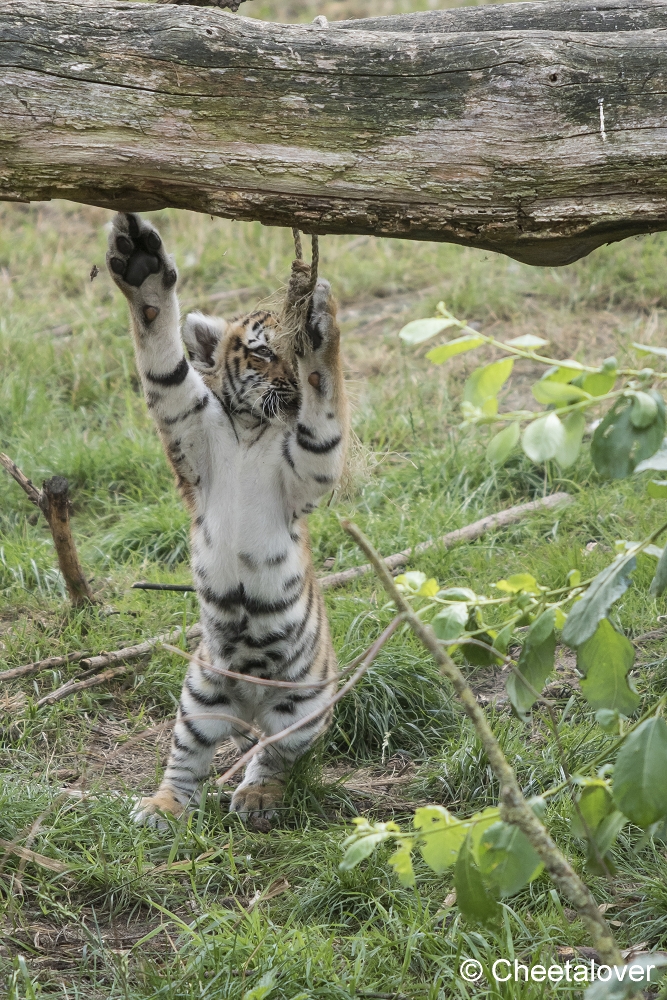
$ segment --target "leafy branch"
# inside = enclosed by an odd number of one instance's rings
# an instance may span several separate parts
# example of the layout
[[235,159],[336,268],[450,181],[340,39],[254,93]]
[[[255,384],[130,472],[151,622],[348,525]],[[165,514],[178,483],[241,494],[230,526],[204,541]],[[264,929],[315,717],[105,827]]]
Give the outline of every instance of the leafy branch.
[[[484,884],[485,865],[498,881],[499,893],[508,895],[537,875],[542,864],[557,886],[577,910],[588,929],[595,946],[602,959],[612,964],[621,964],[621,957],[610,930],[590,892],[556,844],[522,793],[514,771],[506,759],[485,715],[461,671],[443,647],[432,628],[421,620],[395,582],[378,554],[356,525],[343,520],[343,527],[357,542],[373,565],[385,590],[418,638],[429,651],[452,684],[458,699],[473,725],[500,784],[500,821],[495,812],[487,826],[482,814],[465,823],[451,819],[448,812],[432,806],[427,817],[422,811],[415,823],[436,825],[445,831],[444,852],[442,839],[431,861],[441,870],[455,863],[455,885],[462,890],[459,905],[469,916],[486,921],[493,919],[498,907],[495,897]],[[389,835],[398,840],[398,848],[392,862],[405,883],[414,880],[410,856],[414,840],[386,824],[380,829],[361,829],[349,846],[344,864],[351,867]],[[370,838],[364,846],[355,848],[355,840]],[[530,859],[532,870],[526,874],[525,859]],[[429,864],[429,853],[422,848],[422,855]],[[521,865],[519,876],[513,871],[518,861]],[[481,833],[486,833],[483,851]]]
[[[465,384],[461,406],[464,426],[506,424],[488,440],[486,455],[491,465],[502,466],[520,443],[525,454],[538,465],[554,459],[563,470],[574,463],[580,451],[586,426],[586,412],[606,404],[612,404],[593,431],[591,454],[596,469],[604,479],[622,478],[643,468],[667,469],[667,450],[663,450],[656,465],[649,462],[660,451],[665,432],[665,405],[661,393],[654,387],[667,378],[667,373],[645,367],[640,369],[619,367],[616,358],[610,356],[598,368],[572,359],[558,360],[537,352],[549,342],[531,333],[505,342],[477,331],[452,315],[440,302],[434,318],[409,322],[398,334],[410,346],[419,346],[448,329],[456,328],[460,335],[429,350],[426,357],[435,364],[442,364],[454,357],[486,345],[500,350],[505,357],[475,369]],[[511,374],[516,360],[525,360],[545,366],[544,374],[532,385],[532,394],[543,410],[517,410],[500,413],[498,396]],[[632,346],[640,355],[667,358],[667,349],[636,343]],[[650,496],[667,496],[667,483],[657,481],[649,487]]]
[[[355,832],[346,840],[342,868],[351,869],[384,842],[393,841],[396,848],[389,861],[404,885],[413,884],[412,854],[416,849],[436,873],[453,868],[458,907],[467,918],[488,923],[498,914],[498,900],[516,893],[545,869],[580,914],[604,962],[617,963],[618,952],[606,924],[593,915],[590,893],[544,826],[547,802],[568,791],[573,797],[566,809],[573,835],[585,843],[588,871],[610,877],[615,871],[610,852],[620,831],[629,821],[646,831],[645,836],[667,837],[667,789],[662,776],[667,772],[667,724],[662,716],[667,694],[656,700],[634,723],[627,723],[641,702],[629,676],[634,660],[634,647],[608,619],[612,605],[626,592],[640,553],[659,559],[651,590],[658,596],[667,586],[666,554],[654,544],[667,529],[666,522],[640,542],[621,542],[612,563],[591,579],[582,581],[579,571],[570,571],[567,586],[551,589],[541,586],[530,573],[519,573],[492,585],[504,596],[492,599],[464,587],[440,589],[437,581],[415,570],[393,579],[373,548],[355,525],[343,521],[344,528],[355,539],[370,560],[397,610],[440,665],[473,725],[501,786],[500,805],[461,819],[437,804],[416,810],[412,830],[405,831],[395,823],[374,823],[358,818]],[[501,664],[508,668],[507,694],[515,716],[527,722],[535,705],[544,706],[565,779],[527,802],[482,710],[452,654],[473,665]],[[555,665],[556,633],[576,652],[581,691],[602,730],[618,737],[580,773],[571,768],[561,742],[556,707],[542,692]],[[483,618],[485,607],[505,617],[493,628]],[[616,755],[611,780],[609,761]]]

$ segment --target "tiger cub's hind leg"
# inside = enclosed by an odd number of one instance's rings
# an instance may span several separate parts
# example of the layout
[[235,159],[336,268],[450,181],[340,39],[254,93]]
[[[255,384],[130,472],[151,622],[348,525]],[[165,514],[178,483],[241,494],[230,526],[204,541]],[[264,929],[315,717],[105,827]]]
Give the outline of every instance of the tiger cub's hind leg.
[[248,708],[234,699],[224,678],[210,673],[195,662],[191,662],[187,671],[181,694],[168,763],[160,786],[154,795],[142,799],[134,809],[134,819],[139,825],[164,826],[164,821],[159,818],[158,813],[168,813],[177,817],[196,803],[196,797],[201,784],[207,779],[214,754],[218,745],[231,737],[243,738],[252,731],[252,726],[243,718]]

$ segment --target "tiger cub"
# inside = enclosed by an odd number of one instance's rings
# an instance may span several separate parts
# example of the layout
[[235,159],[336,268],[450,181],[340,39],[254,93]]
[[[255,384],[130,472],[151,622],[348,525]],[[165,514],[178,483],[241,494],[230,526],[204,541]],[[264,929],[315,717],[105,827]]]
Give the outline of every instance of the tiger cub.
[[[314,574],[306,520],[320,497],[333,489],[343,470],[348,432],[348,412],[340,359],[336,309],[328,281],[317,281],[307,324],[308,349],[292,363],[281,348],[275,316],[263,310],[229,322],[195,313],[187,316],[180,340],[177,271],[155,227],[131,213],[114,217],[107,256],[108,271],[129,302],[138,365],[147,401],[192,520],[191,540],[192,574],[198,596],[203,639],[196,655],[211,667],[189,664],[182,689],[168,764],[158,791],[140,802],[135,813],[138,822],[156,824],[159,809],[179,816],[194,799],[199,784],[207,777],[216,746],[230,737],[242,751],[252,745],[252,725],[266,735],[275,734],[311,712],[316,715],[306,726],[254,756],[230,803],[241,818],[271,816],[281,799],[287,769],[330,724],[332,711],[326,706],[334,690],[337,667],[322,596]],[[311,688],[266,687],[222,676],[215,667],[261,678],[332,683]]]

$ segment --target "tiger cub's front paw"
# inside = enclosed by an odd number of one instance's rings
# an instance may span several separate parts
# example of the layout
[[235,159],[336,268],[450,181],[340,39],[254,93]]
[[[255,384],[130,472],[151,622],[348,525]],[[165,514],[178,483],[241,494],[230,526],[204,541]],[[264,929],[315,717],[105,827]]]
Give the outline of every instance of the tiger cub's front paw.
[[336,318],[336,303],[332,293],[330,283],[325,279],[319,278],[313,292],[306,325],[306,333],[313,352],[325,352],[332,347],[337,348],[340,336]]
[[132,213],[119,213],[114,218],[108,244],[107,265],[113,280],[133,306],[140,311],[144,323],[149,324],[158,316],[164,298],[173,288],[177,279],[177,271],[173,262],[165,252],[161,238],[154,226]]

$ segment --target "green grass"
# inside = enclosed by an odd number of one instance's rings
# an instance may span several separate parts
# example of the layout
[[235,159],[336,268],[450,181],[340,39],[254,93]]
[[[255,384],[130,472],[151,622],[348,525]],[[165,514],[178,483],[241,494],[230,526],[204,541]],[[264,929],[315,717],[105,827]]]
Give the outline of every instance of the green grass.
[[[0,837],[25,844],[65,867],[59,872],[7,855],[0,865],[0,965],[11,999],[57,996],[71,998],[348,998],[365,997],[542,997],[540,986],[468,987],[456,974],[462,954],[489,964],[501,955],[549,963],[560,949],[588,944],[583,927],[565,911],[544,875],[504,907],[502,925],[486,932],[466,924],[448,897],[453,879],[419,868],[418,890],[400,888],[382,851],[349,874],[340,871],[341,843],[356,814],[406,822],[415,803],[435,801],[464,814],[496,802],[498,789],[486,759],[436,669],[409,634],[399,633],[339,710],[329,737],[295,770],[279,824],[267,835],[242,827],[207,788],[197,813],[162,833],[133,827],[130,796],[153,787],[164,761],[153,737],[122,752],[122,742],[173,715],[183,672],[182,659],[160,652],[117,681],[37,712],[34,701],[78,672],[75,665],[0,688]],[[510,260],[454,246],[340,237],[322,240],[322,268],[340,299],[359,453],[345,492],[310,518],[315,561],[340,570],[363,560],[339,525],[339,515],[353,517],[385,554],[443,533],[505,506],[566,488],[575,502],[451,551],[434,548],[414,565],[443,582],[487,590],[493,581],[525,568],[548,586],[563,585],[572,567],[591,575],[606,564],[617,538],[640,539],[664,517],[662,504],[647,500],[642,482],[601,483],[584,453],[565,481],[518,456],[494,473],[483,460],[484,436],[455,430],[464,365],[449,374],[401,347],[396,335],[404,319],[428,314],[441,297],[460,316],[498,330],[549,329],[557,351],[600,359],[648,328],[656,338],[663,329],[667,237],[658,235],[607,247],[566,269],[533,270]],[[97,652],[148,637],[198,617],[193,596],[130,591],[134,579],[189,582],[187,522],[138,388],[124,303],[104,272],[90,282],[91,265],[102,265],[109,212],[62,203],[0,208],[0,444],[35,482],[59,472],[72,482],[75,538],[100,602],[92,609],[71,611],[65,598],[48,531],[12,480],[0,478],[0,656],[3,668],[81,648]],[[235,312],[280,288],[289,272],[290,232],[175,212],[152,213],[179,265],[182,307]],[[618,838],[615,885],[588,877],[623,946],[646,941],[651,948],[667,947],[667,866],[663,845],[641,845],[639,831],[629,828]],[[370,578],[326,595],[332,631],[342,664],[366,647],[390,619],[382,593]],[[527,729],[501,707],[490,713],[497,734],[529,795],[560,779],[562,768],[538,714]],[[644,559],[615,613],[631,636],[650,630],[667,608],[647,595],[652,563]],[[577,699],[561,729],[570,767],[585,767],[610,740],[594,729],[589,709]],[[637,684],[645,702],[666,688],[667,662],[662,642],[653,642],[638,655]],[[548,815],[553,833],[581,869],[583,854],[570,835],[567,808],[556,802]],[[373,785],[391,760],[411,764],[412,781],[383,796]],[[84,800],[62,797],[59,788],[86,771]],[[286,9],[290,18],[307,20],[312,10],[307,3]],[[371,328],[367,320],[394,303],[397,310]],[[365,775],[364,791],[343,784],[356,774]],[[276,9],[257,3],[253,15],[277,16]]]

